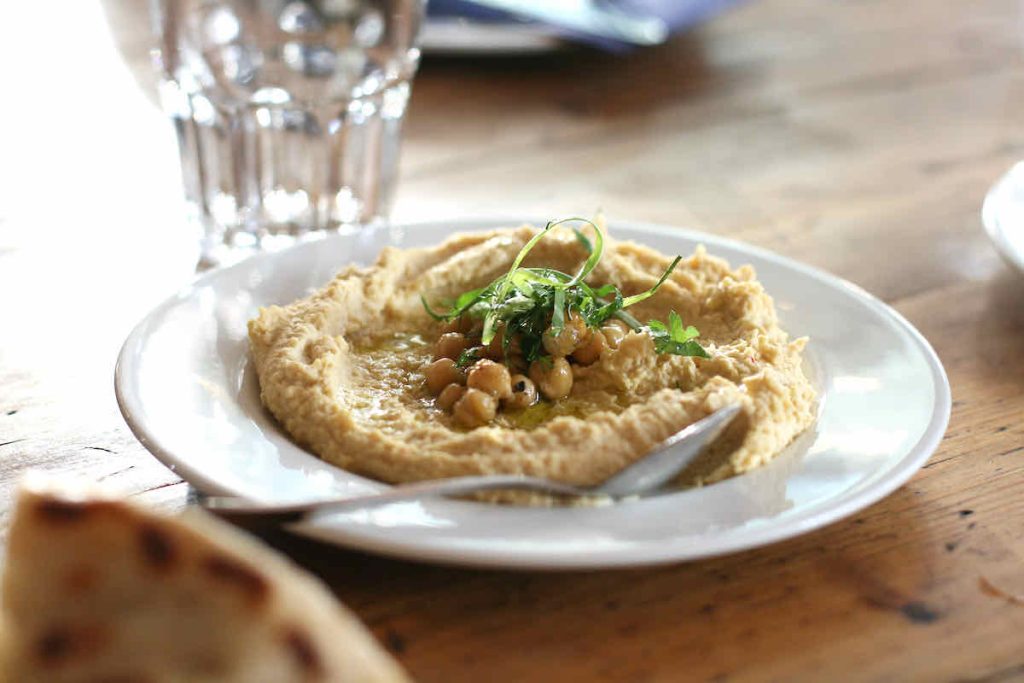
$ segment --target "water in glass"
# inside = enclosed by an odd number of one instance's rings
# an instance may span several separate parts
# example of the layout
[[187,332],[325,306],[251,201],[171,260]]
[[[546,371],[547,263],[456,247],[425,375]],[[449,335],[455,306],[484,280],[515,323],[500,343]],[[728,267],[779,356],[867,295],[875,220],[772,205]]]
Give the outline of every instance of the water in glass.
[[174,124],[179,143],[186,198],[193,220],[200,224],[204,233],[203,257],[207,264],[224,263],[257,248],[272,248],[335,230],[355,229],[385,220],[395,188],[401,124],[419,57],[416,40],[424,9],[424,0],[153,0],[153,14],[159,45],[155,55],[162,74],[161,99]]

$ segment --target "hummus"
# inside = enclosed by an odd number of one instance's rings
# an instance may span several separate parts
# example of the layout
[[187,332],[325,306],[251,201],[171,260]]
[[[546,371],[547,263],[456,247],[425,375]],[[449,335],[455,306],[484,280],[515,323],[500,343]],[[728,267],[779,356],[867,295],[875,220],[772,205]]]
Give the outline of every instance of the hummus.
[[[324,289],[289,305],[266,307],[248,324],[252,355],[260,384],[262,401],[295,440],[325,460],[353,472],[394,483],[473,474],[511,473],[542,476],[580,485],[596,484],[640,457],[681,428],[728,404],[740,403],[744,413],[710,451],[681,475],[681,484],[709,483],[750,470],[770,460],[814,420],[815,392],[800,367],[806,339],[791,340],[779,326],[773,303],[748,265],[733,269],[701,248],[680,263],[654,296],[628,309],[639,320],[665,320],[671,310],[698,329],[709,358],[657,354],[649,333],[632,330],[588,366],[573,366],[574,381],[571,396],[501,415],[488,425],[466,430],[438,407],[424,385],[423,372],[442,329],[421,304],[421,293],[430,301],[449,301],[502,275],[537,228],[525,227],[453,236],[436,247],[408,249],[385,248],[374,265],[345,267]],[[613,284],[626,295],[650,289],[671,261],[645,246],[606,239],[604,256],[586,281],[594,285]],[[525,263],[573,272],[588,255],[571,231],[558,229],[537,243]]]

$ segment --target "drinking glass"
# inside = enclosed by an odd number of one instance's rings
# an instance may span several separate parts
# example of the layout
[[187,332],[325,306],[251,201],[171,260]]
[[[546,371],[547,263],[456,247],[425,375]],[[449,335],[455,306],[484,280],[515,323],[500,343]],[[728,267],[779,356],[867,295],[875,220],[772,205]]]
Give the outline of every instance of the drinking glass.
[[385,222],[395,191],[401,127],[418,61],[417,39],[426,0],[152,0],[151,10],[159,47],[153,52],[161,75],[160,98],[177,134],[189,219],[200,226],[203,237],[200,267],[227,263],[260,249],[272,249],[338,231],[351,231]]

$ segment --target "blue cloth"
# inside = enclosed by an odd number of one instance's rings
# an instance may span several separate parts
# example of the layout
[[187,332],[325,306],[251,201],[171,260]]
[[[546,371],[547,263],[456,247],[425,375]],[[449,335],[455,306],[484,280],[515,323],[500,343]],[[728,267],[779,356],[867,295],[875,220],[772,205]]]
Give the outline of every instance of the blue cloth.
[[[615,0],[614,4],[622,11],[628,13],[632,12],[660,17],[672,32],[677,33],[702,22],[743,0]],[[478,5],[471,0],[428,0],[428,16],[448,19],[460,17],[478,21],[493,22],[524,22],[513,14]],[[631,46],[603,37],[567,30],[557,26],[551,26],[552,32],[568,38],[613,51],[623,51]]]

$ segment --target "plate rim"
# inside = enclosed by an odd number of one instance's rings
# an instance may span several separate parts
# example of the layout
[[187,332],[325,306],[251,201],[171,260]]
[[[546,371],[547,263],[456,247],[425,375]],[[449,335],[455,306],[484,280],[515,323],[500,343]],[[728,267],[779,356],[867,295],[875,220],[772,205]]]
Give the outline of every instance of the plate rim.
[[[685,553],[667,543],[663,548],[646,548],[640,557],[615,549],[587,553],[533,554],[519,550],[505,551],[402,542],[360,533],[328,523],[308,523],[287,527],[292,531],[319,541],[394,558],[465,567],[569,571],[583,569],[640,567],[694,561],[766,546],[808,533],[843,519],[883,499],[905,484],[925,463],[939,446],[948,426],[952,404],[950,385],[942,362],[928,340],[899,312],[855,283],[816,267],[738,239],[661,223],[617,219],[609,220],[610,227],[684,238],[697,243],[719,244],[743,251],[842,290],[885,317],[911,338],[928,366],[935,391],[930,418],[920,438],[880,482],[837,499],[827,508],[813,513],[807,518],[774,528],[751,529],[709,549]],[[119,350],[114,372],[114,389],[119,409],[131,432],[157,460],[204,493],[229,494],[234,492],[177,458],[134,414],[125,389],[126,375],[135,369],[131,349],[140,343],[148,326],[170,308],[185,299],[196,286],[238,270],[251,268],[297,249],[309,246],[307,242],[276,252],[261,253],[227,267],[198,274],[148,312],[132,329]],[[452,233],[528,224],[545,224],[547,220],[528,215],[481,214],[396,223],[389,227],[404,230],[446,225]],[[747,538],[753,530],[757,538]]]
[[982,224],[991,242],[1005,262],[1016,269],[1019,273],[1024,274],[1024,252],[1013,247],[1006,233],[1007,229],[999,215],[999,205],[1006,200],[1004,196],[1015,175],[1024,176],[1024,160],[1014,164],[1002,174],[988,190],[983,201],[981,213]]

